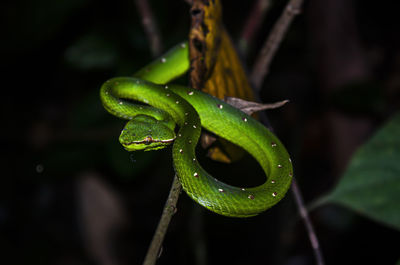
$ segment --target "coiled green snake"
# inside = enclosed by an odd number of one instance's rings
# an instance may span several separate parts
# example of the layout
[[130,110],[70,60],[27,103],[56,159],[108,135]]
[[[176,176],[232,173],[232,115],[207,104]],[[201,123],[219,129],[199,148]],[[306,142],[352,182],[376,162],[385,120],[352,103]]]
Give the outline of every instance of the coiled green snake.
[[[103,84],[100,91],[101,100],[105,110],[118,117],[129,120],[120,135],[119,140],[127,151],[144,150],[154,150],[162,148],[173,142],[172,152],[174,167],[184,190],[194,201],[214,212],[225,216],[236,217],[248,217],[256,215],[268,209],[282,199],[289,188],[293,174],[291,161],[284,146],[275,135],[255,119],[230,105],[212,96],[200,91],[177,85],[165,84],[169,81],[185,73],[189,67],[188,47],[187,43],[180,43],[159,59],[146,66],[132,77],[119,77],[110,79]],[[202,127],[243,148],[254,157],[263,169],[267,177],[266,182],[257,187],[243,188],[229,185],[218,180],[206,172],[196,160],[195,149]],[[177,133],[173,132],[176,124],[180,127]],[[148,105],[138,105],[131,101],[137,101]]]

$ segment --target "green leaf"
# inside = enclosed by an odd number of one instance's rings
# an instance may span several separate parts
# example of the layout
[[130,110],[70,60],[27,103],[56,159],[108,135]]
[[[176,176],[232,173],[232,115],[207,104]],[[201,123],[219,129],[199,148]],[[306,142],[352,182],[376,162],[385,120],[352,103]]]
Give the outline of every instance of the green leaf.
[[346,171],[336,187],[330,194],[323,198],[318,202],[331,202],[343,205],[353,210],[374,220],[400,230],[400,113],[398,113],[365,144],[355,153]]

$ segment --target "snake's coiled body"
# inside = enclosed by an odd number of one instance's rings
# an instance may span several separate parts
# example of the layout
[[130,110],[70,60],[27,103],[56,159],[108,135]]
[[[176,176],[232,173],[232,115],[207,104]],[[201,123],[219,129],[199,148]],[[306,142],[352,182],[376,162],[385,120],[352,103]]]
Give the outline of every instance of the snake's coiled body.
[[[261,124],[250,116],[222,101],[205,93],[182,86],[172,85],[159,85],[145,80],[132,77],[120,77],[109,80],[103,84],[100,94],[103,105],[112,114],[132,121],[137,116],[154,117],[154,123],[158,124],[166,120],[167,127],[171,128],[171,118],[180,127],[174,139],[164,138],[165,144],[174,141],[172,150],[174,167],[185,191],[192,199],[210,210],[222,215],[234,217],[247,217],[256,215],[266,210],[281,200],[290,186],[293,172],[289,156],[285,148],[278,138]],[[244,188],[232,186],[219,181],[206,172],[197,161],[195,154],[195,150],[201,131],[201,126],[241,147],[251,154],[262,167],[267,177],[265,183],[259,186],[250,188]],[[147,134],[140,136],[147,140],[140,142],[146,145],[153,141],[160,144],[164,140],[156,138],[153,134],[153,129],[147,129]],[[151,106],[142,106],[136,105],[123,99],[135,100]],[[130,145],[124,145],[128,150]],[[130,140],[129,144],[136,143]],[[165,78],[158,82],[164,82]],[[154,149],[162,148],[158,146]]]

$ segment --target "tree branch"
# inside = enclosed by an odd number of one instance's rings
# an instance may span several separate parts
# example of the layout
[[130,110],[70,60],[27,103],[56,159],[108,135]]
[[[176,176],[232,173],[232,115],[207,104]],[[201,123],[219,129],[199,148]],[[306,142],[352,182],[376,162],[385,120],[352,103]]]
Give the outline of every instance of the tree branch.
[[319,243],[318,239],[315,232],[311,221],[309,217],[308,212],[304,204],[303,198],[297,183],[296,179],[293,176],[291,188],[292,186],[292,193],[295,199],[295,201],[299,211],[299,213],[303,221],[307,231],[308,236],[310,240],[311,244],[313,250],[317,265],[324,265],[324,262],[322,252]]
[[239,40],[239,49],[243,56],[247,53],[248,48],[254,40],[254,36],[258,30],[264,18],[267,11],[271,5],[271,0],[257,0],[254,4],[250,13],[249,14],[242,31],[241,36]]
[[252,70],[250,77],[251,82],[258,92],[261,88],[262,83],[265,77],[268,73],[271,62],[281,42],[291,23],[295,16],[300,13],[301,5],[302,7],[303,0],[290,0],[279,18],[275,24],[264,45]]
[[[275,24],[264,45],[253,68],[250,79],[255,89],[259,91],[261,88],[262,83],[268,73],[271,62],[285,35],[292,21],[296,15],[300,13],[300,10],[304,0],[290,0],[279,18]],[[301,217],[305,225],[315,257],[317,265],[324,265],[323,257],[321,249],[311,221],[306,208],[299,188],[296,179],[293,177],[292,184],[292,192]]]
[[176,213],[176,206],[181,190],[181,185],[177,175],[175,175],[170,191],[170,192],[163,210],[163,212],[150,245],[144,261],[142,265],[154,265],[159,255],[162,244],[163,241],[172,216]]
[[150,43],[151,48],[151,52],[154,58],[160,55],[163,49],[162,45],[161,36],[158,29],[157,25],[156,25],[152,10],[151,9],[147,0],[135,0],[135,3],[138,9],[138,11],[142,19],[142,22],[144,30]]

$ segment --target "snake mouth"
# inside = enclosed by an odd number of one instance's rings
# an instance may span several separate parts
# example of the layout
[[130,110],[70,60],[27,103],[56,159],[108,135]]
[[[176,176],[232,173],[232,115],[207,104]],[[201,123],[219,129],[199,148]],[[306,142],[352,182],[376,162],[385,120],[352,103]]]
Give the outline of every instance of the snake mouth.
[[143,140],[135,141],[128,142],[123,144],[124,146],[137,145],[144,145],[142,144],[148,145],[152,143],[164,143],[166,144],[171,143],[176,139],[174,138],[170,139],[162,140],[155,139],[150,136],[146,136]]

